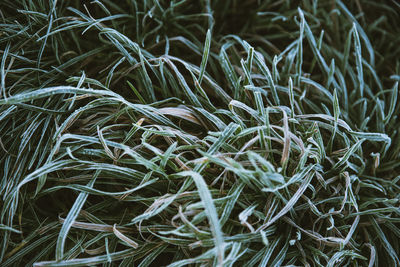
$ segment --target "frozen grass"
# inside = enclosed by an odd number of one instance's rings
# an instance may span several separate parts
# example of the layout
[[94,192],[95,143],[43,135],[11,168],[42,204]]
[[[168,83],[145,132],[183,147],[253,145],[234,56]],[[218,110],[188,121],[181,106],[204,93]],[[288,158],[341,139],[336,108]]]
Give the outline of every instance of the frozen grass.
[[357,0],[353,1],[258,1],[254,0],[186,1],[121,1],[101,0],[87,1],[1,0],[0,5],[0,79],[0,196],[0,266],[166,266],[280,266],[399,266],[400,242],[400,111],[398,103],[398,83],[400,79],[400,7],[396,1]]

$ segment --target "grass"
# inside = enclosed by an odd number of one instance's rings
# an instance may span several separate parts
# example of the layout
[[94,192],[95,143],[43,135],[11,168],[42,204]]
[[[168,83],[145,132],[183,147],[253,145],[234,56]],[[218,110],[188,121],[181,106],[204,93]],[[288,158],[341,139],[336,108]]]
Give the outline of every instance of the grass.
[[1,266],[241,266],[400,266],[400,132],[400,111],[398,103],[400,72],[400,7],[396,1],[357,0],[353,1],[258,1],[254,0],[202,1],[117,1],[103,0],[87,1],[1,0],[0,5],[0,152],[0,260]]

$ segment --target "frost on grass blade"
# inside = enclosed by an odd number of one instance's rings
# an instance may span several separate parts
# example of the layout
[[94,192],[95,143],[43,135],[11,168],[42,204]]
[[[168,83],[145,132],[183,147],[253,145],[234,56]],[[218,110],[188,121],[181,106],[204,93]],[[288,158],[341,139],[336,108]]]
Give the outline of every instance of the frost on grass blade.
[[398,208],[400,161],[398,87],[400,64],[400,36],[393,25],[399,25],[398,6],[394,1],[291,1],[189,1],[23,1],[1,0],[0,33],[0,266],[183,266],[187,265],[210,266],[328,266],[343,265],[366,266],[399,266],[400,212]]

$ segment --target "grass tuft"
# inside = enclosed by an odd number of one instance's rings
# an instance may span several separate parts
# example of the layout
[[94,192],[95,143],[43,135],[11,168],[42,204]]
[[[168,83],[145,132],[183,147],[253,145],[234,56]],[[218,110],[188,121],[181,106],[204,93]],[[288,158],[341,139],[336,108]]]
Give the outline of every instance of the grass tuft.
[[118,1],[103,0],[87,1],[1,0],[0,6],[0,266],[7,266],[259,266],[400,266],[400,131],[399,84],[400,76],[400,31],[394,26],[400,24],[400,6],[394,1],[359,0],[355,1],[253,1],[190,1],[186,0]]

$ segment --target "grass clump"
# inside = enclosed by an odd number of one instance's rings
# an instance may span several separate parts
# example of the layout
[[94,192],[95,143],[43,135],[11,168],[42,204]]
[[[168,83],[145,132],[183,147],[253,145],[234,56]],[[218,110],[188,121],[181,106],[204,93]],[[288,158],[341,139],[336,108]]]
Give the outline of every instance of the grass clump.
[[0,261],[2,266],[185,266],[240,266],[294,266],[400,266],[400,211],[399,206],[400,182],[400,112],[398,103],[398,83],[400,79],[400,31],[394,26],[400,23],[400,6],[394,1],[212,1],[56,1],[2,0],[0,4],[1,91],[0,96],[0,205]]

